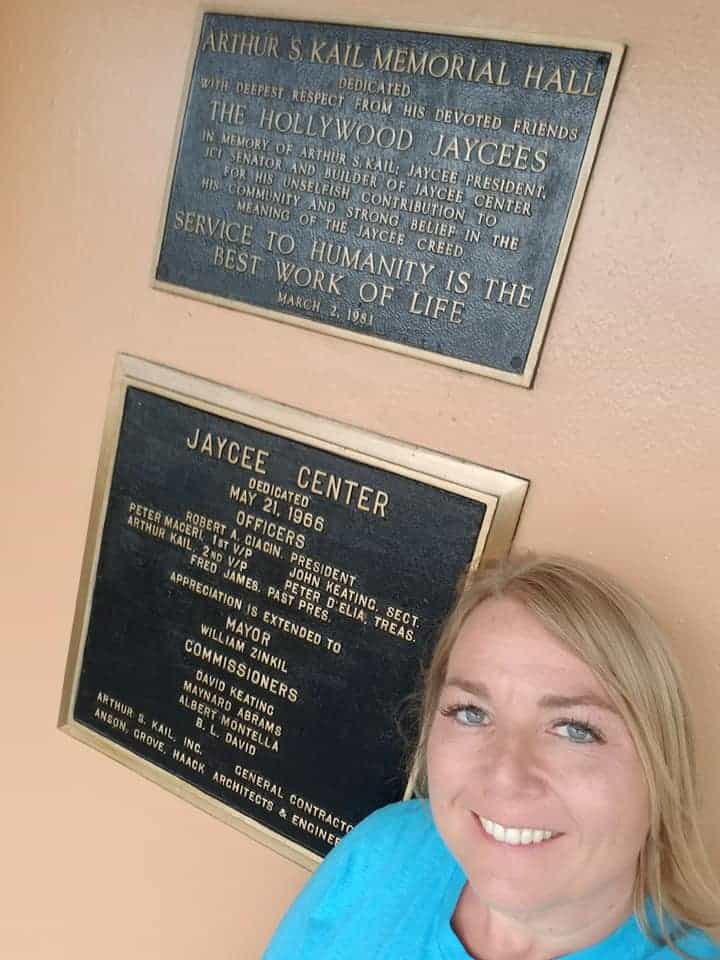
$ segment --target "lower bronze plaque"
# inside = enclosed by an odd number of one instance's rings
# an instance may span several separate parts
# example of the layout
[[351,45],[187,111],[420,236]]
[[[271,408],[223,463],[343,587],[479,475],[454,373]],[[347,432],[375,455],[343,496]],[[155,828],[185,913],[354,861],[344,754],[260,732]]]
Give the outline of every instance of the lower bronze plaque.
[[311,863],[331,848],[362,816],[403,794],[398,715],[466,566],[507,551],[525,494],[527,481],[383,438],[130,357],[119,358],[104,439],[63,698],[62,728],[301,862]]
[[248,308],[268,316],[529,387],[620,63],[622,45],[521,36],[477,36],[204,13],[187,88],[156,268],[156,284],[165,289]]

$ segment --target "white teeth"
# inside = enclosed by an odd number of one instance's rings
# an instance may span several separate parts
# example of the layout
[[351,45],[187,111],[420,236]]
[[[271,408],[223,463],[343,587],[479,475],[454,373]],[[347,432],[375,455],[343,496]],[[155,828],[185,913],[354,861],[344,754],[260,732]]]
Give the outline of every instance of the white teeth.
[[536,844],[549,839],[553,836],[552,831],[520,827],[505,827],[486,818],[480,818],[483,827],[496,841],[510,845],[523,845]]

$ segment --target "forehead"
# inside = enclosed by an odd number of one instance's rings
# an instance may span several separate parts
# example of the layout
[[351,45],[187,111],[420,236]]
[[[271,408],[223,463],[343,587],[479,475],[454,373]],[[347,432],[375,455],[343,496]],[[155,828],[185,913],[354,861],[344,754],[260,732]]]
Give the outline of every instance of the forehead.
[[508,597],[486,599],[475,608],[465,621],[451,650],[448,663],[447,678],[477,680],[495,674],[522,677],[523,683],[534,683],[545,688],[557,689],[567,684],[578,685],[598,693],[604,693],[602,685],[590,667],[552,635],[539,619],[520,602]]

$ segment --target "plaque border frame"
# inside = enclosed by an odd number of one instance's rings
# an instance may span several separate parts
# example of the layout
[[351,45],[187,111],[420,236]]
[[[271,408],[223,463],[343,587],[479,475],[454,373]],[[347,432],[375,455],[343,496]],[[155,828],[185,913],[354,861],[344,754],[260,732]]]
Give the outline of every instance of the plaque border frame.
[[380,435],[127,354],[117,354],[115,364],[96,475],[68,655],[66,663],[58,724],[60,730],[97,750],[307,869],[313,869],[323,858],[149,761],[77,721],[73,717],[86,639],[127,389],[134,387],[267,432],[448,490],[487,504],[471,563],[473,567],[504,555],[511,545],[530,481]]
[[[541,353],[591,174],[597,157],[599,146],[627,45],[618,41],[593,40],[522,31],[483,30],[476,27],[436,26],[427,23],[411,24],[371,16],[364,24],[339,16],[329,20],[270,15],[251,6],[240,11],[224,3],[213,4],[205,2],[198,8],[176,121],[155,246],[150,284],[151,288],[295,326],[301,329],[330,336],[481,376],[528,388],[532,387]],[[546,45],[608,53],[610,60],[565,222],[533,336],[524,371],[518,374],[484,365],[330,325],[323,322],[212,294],[160,280],[156,278],[165,227],[170,211],[170,196],[204,16],[213,13],[329,26],[364,27],[523,43],[530,45]]]

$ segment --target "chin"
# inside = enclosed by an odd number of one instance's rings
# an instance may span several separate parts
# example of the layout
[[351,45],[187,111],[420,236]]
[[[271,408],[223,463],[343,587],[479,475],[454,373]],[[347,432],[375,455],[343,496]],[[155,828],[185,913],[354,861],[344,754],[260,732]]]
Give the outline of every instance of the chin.
[[481,869],[474,869],[472,872],[465,870],[473,897],[485,906],[503,914],[519,917],[524,915],[537,914],[555,907],[561,900],[556,891],[549,891],[546,883],[530,882],[528,878],[516,878],[512,880],[495,876]]
[[447,837],[447,843],[467,877],[473,893],[487,905],[511,914],[522,914],[549,908],[563,900],[562,888],[574,886],[568,876],[565,883],[560,872],[570,853],[567,836],[560,834],[536,846],[512,846],[499,843],[486,835],[474,817],[472,823],[466,823],[464,829],[454,831],[455,837]]

